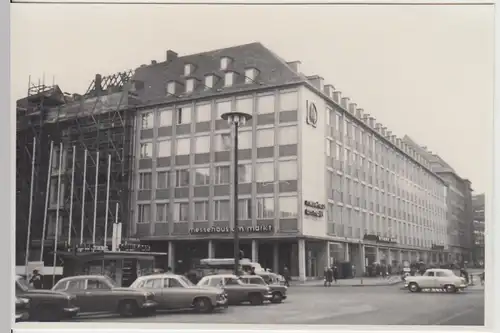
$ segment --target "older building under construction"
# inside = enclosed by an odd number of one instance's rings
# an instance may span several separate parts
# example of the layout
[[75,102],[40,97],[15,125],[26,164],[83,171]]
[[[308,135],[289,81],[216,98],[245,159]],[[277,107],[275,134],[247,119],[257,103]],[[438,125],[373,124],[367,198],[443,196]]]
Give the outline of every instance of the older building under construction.
[[[123,235],[127,235],[129,193],[131,186],[132,140],[135,112],[135,106],[139,104],[132,79],[133,71],[127,71],[104,77],[97,74],[84,95],[64,93],[58,85],[47,86],[43,83],[35,84],[29,83],[27,97],[17,102],[16,178],[16,265],[25,265],[27,244],[29,251],[29,261],[44,261],[46,265],[54,264],[51,255],[55,246],[56,233],[58,248],[94,240],[97,245],[103,245],[105,233],[110,240],[114,221],[123,222]],[[107,232],[103,231],[107,222]]]

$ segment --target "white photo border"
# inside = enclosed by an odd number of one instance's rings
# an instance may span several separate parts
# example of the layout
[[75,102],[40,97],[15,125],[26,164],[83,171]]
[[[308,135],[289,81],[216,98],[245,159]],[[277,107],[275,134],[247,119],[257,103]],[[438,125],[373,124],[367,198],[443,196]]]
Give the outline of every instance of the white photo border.
[[[20,333],[37,332],[63,332],[86,333],[97,329],[101,332],[131,332],[131,333],[160,331],[193,333],[198,332],[244,332],[266,330],[277,332],[293,332],[327,331],[348,332],[354,330],[361,332],[386,331],[402,332],[407,331],[420,331],[419,326],[319,326],[289,325],[238,325],[152,324],[142,323],[138,324],[124,323],[119,324],[95,323],[67,323],[53,324],[33,323],[13,324],[14,304],[14,291],[12,285],[12,279],[15,274],[14,266],[15,262],[14,245],[15,239],[15,103],[10,93],[10,4],[7,0],[1,0],[0,5],[0,39],[3,47],[0,53],[0,76],[3,87],[0,91],[0,102],[2,106],[3,116],[0,126],[0,145],[3,156],[10,156],[10,163],[2,164],[0,195],[0,211],[10,213],[10,238],[6,241],[0,242],[3,267],[9,267],[11,274],[1,275],[2,285],[10,287],[9,297],[2,297],[1,301],[9,311],[0,311],[1,325]],[[500,206],[500,175],[492,174],[493,181],[486,193],[486,218],[488,222],[485,226],[486,268],[487,281],[491,281],[500,276],[499,265],[494,263],[494,252],[500,253],[500,239],[497,244],[494,238],[498,238],[497,224],[500,220],[494,209]],[[490,292],[485,292],[485,329],[462,327],[445,327],[427,326],[422,328],[426,333],[448,331],[477,332],[475,331],[494,332],[500,328],[500,316],[494,314],[493,308],[500,308],[500,289],[488,283],[486,289]],[[500,141],[500,89],[497,83],[500,78],[500,68],[497,64],[500,56],[500,31],[499,24],[495,24],[495,90],[494,119],[492,159],[484,162],[493,163],[492,173],[500,164]],[[432,4],[432,1],[414,1],[395,0],[383,2],[392,3],[411,2]],[[465,3],[457,0],[444,0],[440,4]],[[500,6],[495,5],[495,18],[500,18]],[[493,3],[473,0],[468,4],[483,4],[487,5]],[[323,1],[322,3],[338,3],[361,2],[348,1]],[[369,4],[382,3],[382,1],[363,1]],[[195,2],[190,0],[184,1],[168,1],[174,3]],[[133,2],[146,4],[151,1],[139,0]],[[217,3],[218,1],[205,0],[204,3]],[[12,4],[16,6],[27,6],[30,4]],[[284,3],[285,1],[273,1],[273,3]],[[482,161],[471,161],[471,163],[482,163]],[[298,3],[298,1],[286,1],[290,3]],[[44,0],[44,2],[53,2],[53,0]],[[260,3],[269,2],[260,0]],[[156,4],[164,1],[155,1]]]

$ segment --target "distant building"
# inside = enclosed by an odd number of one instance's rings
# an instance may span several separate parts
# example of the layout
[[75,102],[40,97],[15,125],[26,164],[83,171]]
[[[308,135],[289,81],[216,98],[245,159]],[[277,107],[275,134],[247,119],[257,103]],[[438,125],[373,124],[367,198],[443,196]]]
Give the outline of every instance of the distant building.
[[472,193],[471,182],[467,179],[461,178],[450,165],[445,162],[441,157],[427,150],[427,147],[420,147],[410,138],[407,136],[403,139],[418,150],[429,162],[433,171],[447,183],[447,218],[448,224],[447,229],[450,258],[452,262],[456,261],[460,263],[466,261],[472,261],[473,237],[473,220]]
[[473,238],[474,242],[472,252],[473,263],[480,265],[484,265],[485,251],[485,194],[474,195],[472,201],[474,218],[473,225],[474,226],[473,233]]

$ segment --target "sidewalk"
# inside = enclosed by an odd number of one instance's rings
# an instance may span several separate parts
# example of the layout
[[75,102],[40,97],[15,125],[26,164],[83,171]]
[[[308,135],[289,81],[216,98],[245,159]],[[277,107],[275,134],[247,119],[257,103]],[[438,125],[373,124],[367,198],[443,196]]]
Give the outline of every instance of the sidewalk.
[[[337,283],[333,282],[331,287],[351,287],[374,286],[388,286],[397,284],[403,282],[399,276],[392,276],[387,278],[375,277],[371,277],[344,279],[337,280]],[[324,279],[319,279],[317,280],[309,280],[304,282],[293,280],[289,283],[293,287],[299,287],[324,286]]]

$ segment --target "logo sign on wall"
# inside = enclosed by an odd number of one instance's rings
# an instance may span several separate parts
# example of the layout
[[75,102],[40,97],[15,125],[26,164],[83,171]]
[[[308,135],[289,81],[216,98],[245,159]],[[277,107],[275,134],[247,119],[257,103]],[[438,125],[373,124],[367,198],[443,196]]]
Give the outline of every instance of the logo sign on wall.
[[307,101],[306,108],[307,108],[306,119],[306,123],[312,126],[312,127],[316,127],[317,126],[318,118],[318,112],[316,106],[313,102]]
[[306,200],[305,199],[304,204],[306,207],[304,211],[304,214],[310,216],[320,218],[324,216],[323,210],[326,208],[325,205],[318,202],[308,201],[310,200]]

